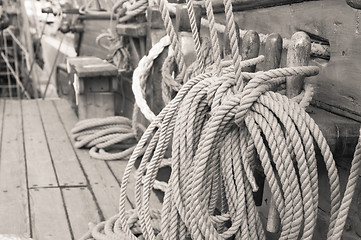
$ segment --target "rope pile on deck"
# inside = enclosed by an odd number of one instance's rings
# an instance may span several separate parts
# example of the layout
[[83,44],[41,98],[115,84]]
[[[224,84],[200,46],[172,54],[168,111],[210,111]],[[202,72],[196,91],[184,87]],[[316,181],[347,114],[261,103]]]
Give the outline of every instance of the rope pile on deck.
[[[173,81],[183,86],[175,88],[178,93],[157,116],[150,116],[153,120],[139,140],[131,155],[123,176],[120,192],[119,213],[110,219],[95,226],[82,239],[258,239],[265,239],[265,233],[256,208],[252,193],[258,189],[254,175],[256,169],[263,172],[269,185],[276,208],[281,220],[280,239],[312,239],[317,219],[318,205],[318,180],[316,154],[318,148],[326,166],[330,187],[331,212],[327,238],[334,240],[340,239],[354,192],[361,162],[361,138],[356,148],[345,192],[341,198],[338,170],[329,147],[319,128],[305,110],[311,99],[312,94],[308,93],[291,99],[278,92],[285,82],[285,77],[300,76],[313,76],[318,74],[320,68],[311,66],[281,68],[255,73],[242,72],[242,68],[259,63],[263,57],[242,61],[239,52],[231,4],[231,0],[224,0],[225,12],[232,54],[232,61],[221,61],[211,1],[205,1],[211,36],[212,53],[214,64],[207,67],[202,57],[200,41],[194,20],[192,0],[186,1],[196,48],[199,72],[196,76],[188,78],[182,53],[166,7],[166,0],[159,0],[159,5],[170,41],[179,73]],[[150,208],[150,194],[153,189],[157,172],[160,167],[171,142],[172,148],[172,172],[166,188],[162,211]],[[137,158],[142,158],[136,174],[135,194],[136,200],[136,209],[126,209],[125,204],[129,178]],[[140,105],[141,112],[150,110]],[[305,91],[312,91],[308,86]]]

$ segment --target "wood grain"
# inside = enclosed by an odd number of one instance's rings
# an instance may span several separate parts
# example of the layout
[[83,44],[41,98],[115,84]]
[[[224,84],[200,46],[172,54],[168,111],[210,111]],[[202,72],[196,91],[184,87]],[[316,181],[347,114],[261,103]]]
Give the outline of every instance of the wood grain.
[[0,233],[6,234],[14,234],[26,237],[30,237],[30,230],[28,208],[28,196],[26,178],[26,172],[24,155],[23,136],[20,101],[4,100],[0,100],[0,121],[2,129],[0,169],[0,217],[1,221],[0,228]]
[[79,119],[82,120],[90,118],[99,118],[113,116],[115,115],[115,98],[114,93],[108,92],[87,92],[89,93],[82,94],[78,96],[79,99],[78,103],[78,107]]
[[31,220],[32,225],[33,237],[35,239],[53,240],[54,239],[73,239],[70,228],[69,227],[64,205],[59,188],[38,188],[29,190],[30,198]]
[[[287,54],[287,67],[307,66],[309,62],[311,49],[311,42],[310,38],[306,33],[302,32],[296,32],[292,37],[290,43]],[[304,77],[300,76],[296,76],[294,77],[287,77],[286,82],[286,90],[287,96],[291,98],[297,96],[303,90],[304,84]]]
[[[242,44],[241,55],[243,60],[254,58],[258,56],[260,47],[260,41],[259,36],[257,32],[252,30],[249,30],[244,36],[242,40]],[[256,66],[251,66],[243,68],[243,71],[248,72],[254,72],[256,68]]]
[[77,188],[63,188],[62,191],[64,198],[65,203],[68,214],[69,220],[74,238],[75,239],[80,239],[88,230],[88,223],[92,222],[93,223],[98,223],[101,219],[95,202],[88,188],[83,187]]
[[[330,111],[343,115],[347,115],[360,121],[361,119],[361,86],[359,77],[361,72],[361,49],[359,46],[359,40],[361,35],[360,24],[361,13],[347,5],[345,1],[333,0],[321,0],[319,1],[308,1],[290,5],[286,5],[269,8],[263,8],[241,12],[234,12],[235,18],[242,29],[253,29],[259,33],[268,34],[274,32],[278,33],[284,38],[289,38],[297,31],[302,30],[319,37],[319,38],[328,40],[330,45],[330,60],[314,59],[309,63],[312,65],[317,65],[321,67],[321,72],[317,77],[309,78],[309,81],[314,82],[316,89],[314,100],[318,102],[320,106]],[[225,24],[224,14],[218,14],[216,17],[218,23]],[[285,58],[281,62],[282,66],[285,66]]]
[[[107,162],[92,159],[89,154],[88,150],[84,149],[74,149],[77,156],[85,172],[90,185],[91,191],[93,192],[103,216],[107,219],[114,215],[118,212],[119,190],[119,186],[117,180],[112,173],[106,163]],[[69,134],[71,130],[74,126],[78,120],[75,114],[71,109],[69,105],[66,104],[65,100],[58,100],[54,102],[60,117],[67,132],[69,139],[71,139],[71,143],[74,144],[75,143]],[[123,172],[122,168],[117,168],[115,172]],[[127,204],[127,208],[130,208],[129,201]]]
[[86,185],[86,180],[83,173],[68,137],[54,106],[51,101],[38,101],[38,104],[49,147],[49,148],[60,186]]
[[28,101],[22,101],[23,117],[24,131],[24,135],[25,151],[27,163],[27,173],[28,183],[29,187],[42,187],[57,186],[56,176],[53,168],[52,161],[47,144],[47,142],[41,120],[36,100],[30,100]]

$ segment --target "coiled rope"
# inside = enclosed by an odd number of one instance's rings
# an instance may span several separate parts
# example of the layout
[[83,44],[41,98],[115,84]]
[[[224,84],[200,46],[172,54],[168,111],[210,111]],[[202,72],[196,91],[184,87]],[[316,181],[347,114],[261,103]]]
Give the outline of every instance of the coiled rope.
[[[256,61],[237,61],[238,52],[232,50],[232,65],[222,63],[214,52],[213,57],[217,63],[211,66],[214,72],[206,71],[190,79],[182,79],[184,84],[178,93],[151,123],[140,139],[131,156],[123,176],[120,192],[119,214],[95,227],[85,238],[106,239],[225,239],[233,237],[237,239],[265,239],[265,234],[252,195],[258,188],[253,175],[254,169],[261,169],[264,173],[271,190],[272,196],[281,219],[281,228],[280,239],[311,239],[317,218],[318,202],[318,179],[315,152],[319,149],[325,163],[330,184],[331,202],[330,222],[328,232],[328,239],[340,239],[358,176],[361,160],[361,139],[357,145],[345,193],[341,201],[338,171],[329,146],[318,127],[299,102],[308,102],[310,97],[290,99],[276,91],[285,81],[285,77],[296,76],[315,76],[319,71],[317,67],[295,67],[275,69],[263,72],[252,73],[240,72],[242,68]],[[166,150],[172,140],[172,172],[166,189],[161,216],[154,214],[158,210],[150,208],[150,193],[154,186],[156,174],[162,163]],[[141,156],[141,162],[136,174],[136,208],[132,215],[125,208],[126,194],[130,176],[135,162]],[[171,40],[172,47],[175,51],[175,58],[182,77],[186,76],[178,43]],[[163,18],[169,18],[169,13],[163,12],[165,3],[161,0],[160,5]],[[166,24],[168,33],[172,39],[172,26]],[[227,16],[227,22],[231,22],[232,16]],[[227,9],[226,14],[231,15],[232,11]],[[216,46],[212,39],[212,49]]]

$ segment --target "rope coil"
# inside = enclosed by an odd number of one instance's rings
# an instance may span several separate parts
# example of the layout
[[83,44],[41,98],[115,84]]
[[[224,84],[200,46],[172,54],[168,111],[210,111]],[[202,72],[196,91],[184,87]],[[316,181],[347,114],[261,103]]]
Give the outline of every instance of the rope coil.
[[[165,0],[160,0],[160,7],[179,70],[178,83],[183,83],[177,94],[157,116],[149,115],[152,121],[134,148],[123,176],[120,192],[119,214],[95,227],[87,238],[102,239],[230,239],[266,239],[265,233],[252,194],[258,188],[254,175],[255,168],[262,170],[270,187],[272,197],[281,220],[280,239],[312,239],[317,219],[318,203],[318,181],[316,152],[319,148],[326,167],[330,184],[331,206],[328,239],[336,240],[341,238],[344,225],[351,202],[361,162],[361,138],[357,145],[345,193],[341,200],[338,171],[330,149],[318,126],[303,108],[309,104],[312,94],[312,89],[293,99],[288,98],[277,91],[284,88],[286,77],[297,76],[313,76],[318,74],[319,68],[314,66],[281,68],[261,72],[251,73],[241,72],[242,67],[258,63],[262,58],[241,61],[233,29],[234,25],[230,1],[225,1],[227,24],[231,33],[232,61],[220,61],[217,40],[214,33],[211,0],[205,0],[211,31],[213,57],[215,63],[196,76],[188,78],[177,38],[170,22]],[[141,161],[136,173],[135,192],[136,210],[125,209],[126,193],[135,162],[141,157]],[[156,182],[156,176],[160,167],[164,166],[163,160],[170,143],[172,151],[171,165],[172,171],[168,184]],[[162,211],[150,208],[150,194],[154,187],[165,190],[165,194]],[[140,83],[136,82],[134,86],[139,90]],[[136,217],[131,215],[132,210],[136,212]],[[191,0],[187,9],[191,11]],[[150,71],[146,68],[138,71]]]

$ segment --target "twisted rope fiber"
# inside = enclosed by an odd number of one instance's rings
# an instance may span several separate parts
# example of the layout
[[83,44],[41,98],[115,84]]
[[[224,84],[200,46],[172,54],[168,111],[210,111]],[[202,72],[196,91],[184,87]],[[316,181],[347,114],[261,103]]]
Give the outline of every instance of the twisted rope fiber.
[[[283,120],[290,118],[297,124],[297,127],[291,127],[289,131],[283,133],[291,138],[290,143],[299,151],[289,155],[288,159],[294,155],[292,160],[299,159],[304,159],[299,163],[296,161],[299,170],[305,167],[305,160],[308,167],[315,165],[314,161],[308,159],[314,159],[314,155],[309,153],[308,145],[312,146],[312,142],[309,135],[302,134],[306,130],[298,130],[299,137],[294,133],[295,129],[301,129],[300,123],[309,127],[313,137],[320,148],[322,153],[325,157],[326,165],[329,170],[329,177],[331,180],[331,202],[334,203],[339,197],[337,169],[335,167],[333,159],[321,133],[310,117],[298,105],[287,98],[278,94],[267,91],[263,95],[258,93],[275,87],[275,84],[263,84],[278,78],[301,73],[311,75],[317,73],[316,69],[311,67],[307,69],[303,67],[298,68],[278,69],[253,75],[254,78],[247,84],[245,89],[241,94],[233,95],[232,84],[227,83],[224,83],[224,77],[218,79],[210,78],[211,74],[203,74],[194,79],[191,79],[180,91],[174,100],[168,105],[164,109],[143,135],[134,152],[127,167],[124,177],[121,192],[119,223],[121,230],[125,232],[129,238],[136,239],[134,234],[130,231],[129,226],[124,225],[125,215],[122,217],[122,209],[125,214],[124,204],[125,190],[132,165],[146,143],[153,140],[146,150],[149,154],[155,150],[154,154],[148,155],[142,161],[143,166],[147,166],[146,174],[138,174],[137,185],[137,196],[144,196],[138,199],[136,208],[141,209],[140,216],[140,223],[145,239],[154,239],[162,237],[165,239],[181,238],[190,234],[194,240],[197,236],[208,239],[231,236],[234,234],[237,236],[256,236],[260,239],[264,239],[264,234],[261,227],[257,213],[254,206],[253,199],[241,191],[237,197],[226,196],[228,203],[229,213],[213,217],[214,214],[207,210],[207,200],[199,201],[199,199],[204,199],[196,193],[202,190],[198,186],[204,187],[209,179],[206,178],[202,181],[197,180],[196,173],[192,173],[195,169],[198,174],[200,165],[205,169],[200,161],[192,161],[186,165],[183,164],[182,160],[177,161],[177,157],[181,157],[185,163],[190,161],[186,158],[195,159],[203,152],[207,152],[204,148],[208,134],[212,126],[218,126],[217,136],[218,140],[214,140],[211,149],[219,149],[222,145],[220,140],[226,137],[224,132],[228,133],[231,125],[239,131],[245,127],[237,129],[232,119],[239,124],[243,122],[239,118],[246,120],[246,128],[253,131],[244,133],[249,138],[253,138],[253,142],[260,143],[264,141],[261,135],[262,131],[267,128],[267,125],[263,126],[262,121],[268,121],[270,113],[276,114],[278,119],[283,119],[282,126],[286,126],[290,125],[289,121]],[[149,205],[149,191],[151,190],[156,173],[172,132],[174,132],[173,140],[172,175],[168,184],[172,186],[166,193],[162,214],[162,226],[161,233],[156,238],[151,222],[152,222],[148,207]],[[262,166],[265,170],[266,178],[270,184],[272,193],[276,199],[277,210],[281,213],[281,222],[284,223],[288,217],[285,213],[291,211],[301,212],[295,208],[297,206],[290,206],[291,210],[282,206],[287,203],[279,188],[287,185],[278,177],[287,174],[287,170],[278,169],[279,173],[271,171],[270,162],[277,160],[272,160],[274,156],[278,156],[277,151],[273,148],[269,149],[272,154],[268,157],[267,144],[262,147],[258,143],[255,147],[257,152],[260,157]],[[310,204],[314,207],[307,208],[308,212],[313,211],[317,208],[317,196],[315,196],[315,188],[317,194],[317,173],[315,173],[315,167],[307,170],[304,176],[301,175],[301,179],[311,179],[307,181],[312,183],[311,187],[305,188],[301,187],[302,199],[295,198],[296,202],[309,202],[305,199],[313,199]],[[269,95],[278,101],[270,105],[271,99],[264,100],[263,102],[251,104],[252,107],[246,111],[246,117],[240,116],[236,116],[238,112],[245,112],[239,103],[248,104],[245,98],[250,95],[258,96],[257,102]],[[241,190],[246,183],[247,189],[251,189],[251,179],[245,174],[242,175],[242,167],[238,167],[240,161],[234,161],[233,172],[238,173],[234,179],[238,179],[241,175],[244,179],[244,185],[240,184],[240,180],[236,180],[236,186]],[[315,221],[315,213],[313,217],[301,216],[301,222],[305,221],[303,233],[305,238],[310,239],[312,236],[312,226],[309,222]],[[231,218],[236,225],[219,234],[213,227],[213,223],[218,222],[226,221]],[[281,240],[291,236],[296,236],[299,234],[292,230],[292,226],[282,227]],[[245,224],[237,225],[241,222],[234,218],[240,215],[248,217],[249,221],[257,224]],[[223,88],[215,88],[214,79],[220,85],[228,84],[229,88],[225,91],[217,91]],[[191,174],[191,187],[185,181],[181,176],[182,171],[186,175]],[[253,123],[258,125],[252,125],[251,116],[256,113],[260,116],[264,116],[264,120],[257,118],[258,124],[255,119]],[[239,159],[238,155],[240,150],[235,150],[239,144],[235,144],[235,146],[230,152],[235,155],[234,159]],[[280,110],[275,110],[276,105],[285,102],[288,104],[281,104],[285,111],[280,115]],[[231,179],[228,175],[228,180],[224,179],[222,184],[225,184],[225,189],[229,189]],[[246,206],[240,203],[240,196],[246,197],[247,207],[239,208],[239,206]],[[304,152],[298,148],[300,139],[305,139]],[[217,155],[215,150],[208,152],[209,158],[215,160]],[[188,114],[177,114],[184,111],[184,108],[197,116],[193,118]],[[230,171],[224,167],[222,178],[226,177]],[[178,122],[191,126],[195,125],[194,129],[191,127],[178,126]],[[337,207],[336,210],[331,210],[331,219],[333,214],[340,214]],[[228,115],[231,113],[232,117],[219,111],[226,107]],[[181,129],[186,129],[187,133],[185,138],[180,138],[183,134]],[[177,139],[188,139],[183,146]],[[247,226],[256,227],[247,234]],[[209,87],[206,91],[204,86],[208,86],[216,92],[209,92]],[[284,112],[294,112],[288,118]],[[276,82],[279,84],[284,82],[284,77]],[[241,157],[242,162],[247,162],[247,157]],[[265,110],[266,107],[260,107],[260,104],[268,106],[269,110]],[[278,152],[282,149],[287,149],[287,147],[278,147]],[[222,116],[220,125],[217,115]],[[195,210],[202,211],[201,218],[199,212],[195,214]],[[209,98],[204,98],[204,95],[209,95],[214,96]],[[197,91],[202,91],[203,95],[197,95]],[[210,224],[207,224],[207,214],[210,220]],[[232,77],[234,74],[226,74],[227,77]],[[270,131],[269,129],[264,136],[269,136],[273,134],[267,135]],[[194,118],[203,120],[194,122]],[[197,142],[187,141],[193,138]],[[142,193],[139,184],[143,185]],[[196,113],[188,109],[196,109]],[[218,104],[212,104],[212,101],[218,102]],[[269,123],[269,128],[275,124]],[[233,166],[225,163],[223,166]],[[210,196],[208,187],[208,193],[203,194]],[[304,190],[312,188],[311,195],[309,190]],[[180,154],[185,151],[189,154]],[[190,102],[194,107],[188,106]],[[244,152],[240,155],[247,156]],[[164,140],[160,141],[160,135]],[[227,107],[228,103],[232,108]],[[184,118],[190,119],[187,122]],[[182,118],[182,122],[177,120]],[[280,132],[279,127],[276,132]],[[279,146],[284,146],[287,142]],[[308,156],[306,161],[304,156]],[[233,202],[228,202],[233,198]],[[212,120],[218,120],[216,123]],[[307,217],[308,220],[302,220]],[[296,110],[290,111],[291,108]],[[189,95],[193,95],[192,99]],[[213,177],[212,174],[207,174]],[[212,105],[214,109],[210,108]],[[201,224],[202,221],[206,223]]]
[[[331,204],[331,215],[328,237],[333,240],[335,236],[341,236],[343,228],[336,229],[337,217],[344,218],[347,213],[354,186],[356,182],[350,174],[345,196],[340,205],[339,179],[333,158],[325,139],[315,123],[300,106],[286,97],[272,92],[285,82],[285,77],[300,75],[311,76],[319,73],[316,67],[299,67],[273,70],[251,74],[245,74],[241,78],[249,80],[243,91],[236,87],[240,80],[230,71],[232,66],[228,66],[213,74],[205,73],[188,80],[179,91],[176,97],[161,111],[142,136],[129,161],[123,177],[119,205],[119,215],[93,228],[98,232],[105,232],[101,237],[125,237],[136,240],[141,229],[143,239],[223,239],[233,237],[245,239],[265,239],[264,232],[250,191],[257,189],[253,175],[254,166],[261,165],[271,189],[282,222],[281,239],[312,238],[314,223],[317,216],[317,176],[312,139],[314,139],[324,158],[330,180]],[[149,207],[150,192],[155,184],[155,177],[172,136],[172,172],[164,199],[161,217],[161,233],[153,223],[156,218]],[[136,184],[137,212],[139,216],[139,226],[135,224],[131,229],[127,223],[136,221],[125,210],[125,200],[128,181],[135,160],[143,154],[142,160],[137,175]],[[220,215],[215,213],[218,190],[222,192],[222,206]],[[353,164],[351,168],[357,172],[359,165]],[[355,154],[356,158],[353,162],[358,162],[359,154]],[[301,103],[309,100],[300,99]],[[234,64],[236,69],[240,65]],[[300,175],[295,173],[301,171]]]

